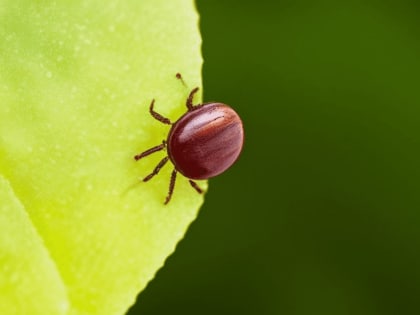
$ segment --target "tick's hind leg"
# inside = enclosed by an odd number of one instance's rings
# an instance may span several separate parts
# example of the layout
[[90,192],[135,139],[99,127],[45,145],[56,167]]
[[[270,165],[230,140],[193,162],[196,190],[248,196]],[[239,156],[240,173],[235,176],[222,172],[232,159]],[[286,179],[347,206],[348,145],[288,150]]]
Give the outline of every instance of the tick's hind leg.
[[200,194],[204,193],[203,192],[203,191],[198,185],[195,181],[191,180],[189,180],[190,185]]
[[162,159],[151,173],[143,179],[143,182],[146,182],[152,178],[156,175],[158,174],[161,169],[167,162],[169,158],[166,155],[166,157]]
[[153,99],[150,105],[149,110],[150,114],[157,120],[165,124],[172,124],[170,120],[169,119],[154,111],[154,104],[155,100]]
[[172,172],[170,180],[168,195],[167,196],[164,205],[168,204],[171,199],[175,185],[176,179],[177,171],[175,168]]

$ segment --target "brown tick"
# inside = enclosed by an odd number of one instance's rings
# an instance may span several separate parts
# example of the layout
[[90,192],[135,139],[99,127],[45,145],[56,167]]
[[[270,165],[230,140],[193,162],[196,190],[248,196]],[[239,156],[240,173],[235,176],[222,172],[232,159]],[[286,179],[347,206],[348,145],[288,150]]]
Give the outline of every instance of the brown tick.
[[[170,159],[174,166],[170,179],[169,190],[165,201],[166,205],[171,199],[175,184],[177,172],[179,172],[189,179],[189,183],[199,193],[203,192],[194,180],[203,180],[219,175],[229,168],[237,159],[242,149],[244,136],[242,121],[236,112],[226,104],[220,103],[208,103],[193,105],[193,97],[200,88],[196,87],[190,93],[186,101],[187,111],[174,124],[167,118],[154,111],[155,99],[151,102],[149,110],[151,115],[157,120],[171,126],[167,139],[163,140],[162,144],[153,147],[133,157],[137,161],[155,152],[167,149],[168,155],[162,159],[150,174],[142,180],[146,182],[158,174],[161,169]],[[177,72],[176,77],[183,82],[181,75]]]

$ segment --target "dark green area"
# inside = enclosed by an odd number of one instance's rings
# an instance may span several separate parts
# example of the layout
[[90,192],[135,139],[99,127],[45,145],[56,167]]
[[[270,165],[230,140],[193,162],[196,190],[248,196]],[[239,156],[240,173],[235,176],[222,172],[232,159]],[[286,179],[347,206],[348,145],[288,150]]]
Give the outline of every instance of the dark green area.
[[218,314],[353,315],[420,314],[420,28],[420,4],[416,1],[349,0],[345,1],[211,1],[199,0],[203,40],[205,100],[219,100],[232,105],[242,116],[246,130],[246,144],[242,157],[230,171],[210,181],[210,189],[199,217],[166,265],[140,296],[129,314],[201,314]]

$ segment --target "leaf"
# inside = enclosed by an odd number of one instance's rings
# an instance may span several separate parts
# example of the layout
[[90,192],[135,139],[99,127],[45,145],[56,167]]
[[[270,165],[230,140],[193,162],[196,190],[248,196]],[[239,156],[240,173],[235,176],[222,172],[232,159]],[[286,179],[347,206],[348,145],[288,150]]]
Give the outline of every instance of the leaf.
[[[188,184],[185,178],[178,177],[172,201],[166,206],[162,205],[168,190],[170,172],[173,166],[169,164],[147,184],[139,180],[151,172],[166,152],[159,152],[137,162],[133,160],[134,155],[162,142],[170,128],[153,119],[147,111],[151,100],[156,99],[155,110],[175,121],[185,110],[185,100],[191,88],[201,85],[201,41],[198,29],[198,17],[192,0],[154,0],[111,2],[77,0],[69,3],[51,1],[3,0],[0,11],[0,127],[0,174],[4,177],[0,182],[0,222],[1,296],[2,314],[123,314],[163,264],[196,216],[203,199]],[[182,73],[187,87],[174,77],[177,72]],[[201,187],[206,188],[206,182],[200,182]]]
[[17,199],[10,186],[4,178],[0,176],[0,225],[2,236],[0,240],[0,304],[5,314],[66,314],[68,307],[68,298],[66,294],[66,290],[54,263],[23,207]]

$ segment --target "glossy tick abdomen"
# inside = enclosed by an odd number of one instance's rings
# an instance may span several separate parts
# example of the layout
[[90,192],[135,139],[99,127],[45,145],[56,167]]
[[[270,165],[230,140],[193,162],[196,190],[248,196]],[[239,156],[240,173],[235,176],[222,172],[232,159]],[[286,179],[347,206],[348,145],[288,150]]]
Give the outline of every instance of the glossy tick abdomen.
[[167,141],[169,157],[175,166],[175,168],[185,176],[192,179],[207,179],[218,175],[230,167],[237,159],[241,151],[243,143],[243,134],[242,123],[239,117],[233,109],[226,105],[221,103],[209,103],[196,107],[181,117],[171,128]]

